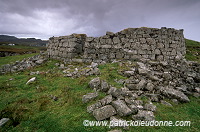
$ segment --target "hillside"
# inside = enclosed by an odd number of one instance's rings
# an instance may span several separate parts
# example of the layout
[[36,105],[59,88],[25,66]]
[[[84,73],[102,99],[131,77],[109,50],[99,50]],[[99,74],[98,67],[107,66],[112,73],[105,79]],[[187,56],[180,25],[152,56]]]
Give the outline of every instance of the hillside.
[[[70,73],[75,72],[76,68],[84,69],[80,72],[90,70],[90,64],[78,63],[65,64],[61,61],[50,59],[47,62],[32,68],[19,72],[2,75],[0,75],[0,118],[11,118],[10,122],[4,126],[0,128],[0,131],[16,131],[20,132],[27,131],[53,132],[58,131],[68,131],[72,132],[75,131],[79,132],[106,131],[112,130],[116,128],[102,127],[89,127],[83,125],[83,121],[88,120],[93,121],[97,120],[91,114],[87,112],[87,106],[93,104],[100,99],[102,99],[107,95],[103,92],[99,92],[99,96],[90,102],[88,103],[83,103],[82,100],[83,95],[94,92],[89,86],[88,83],[97,76],[104,80],[114,87],[119,88],[123,87],[119,80],[124,80],[128,78],[118,73],[118,71],[123,71],[127,70],[126,64],[132,68],[136,66],[136,61],[130,64],[126,63],[122,65],[119,62],[103,64],[98,66],[99,71],[101,74],[94,74],[86,76],[70,77]],[[158,102],[152,102],[157,108],[155,115],[156,120],[171,121],[192,121],[191,126],[179,127],[174,126],[170,127],[161,126],[157,127],[131,127],[127,130],[122,128],[117,128],[123,131],[137,131],[135,132],[144,131],[150,132],[155,131],[161,132],[166,131],[172,131],[176,132],[183,131],[200,131],[199,122],[200,124],[200,112],[199,97],[188,96],[191,102],[187,103],[181,103],[177,104],[166,97],[164,100],[170,103],[174,107],[167,106]],[[198,41],[186,40],[187,51],[186,58],[188,60],[200,62],[200,55],[198,50],[200,46]],[[19,59],[14,56],[9,56],[11,57],[0,58],[1,65],[10,63],[14,63]],[[26,81],[36,76],[36,80],[32,83],[26,85]],[[146,97],[138,98],[146,103],[148,101]],[[123,119],[131,119],[131,117],[127,117]],[[173,72],[177,72],[176,68]]]
[[23,38],[18,38],[14,36],[2,35],[0,35],[0,44],[11,44],[9,43],[14,44],[22,45],[31,46],[47,46],[45,45],[49,42],[44,40],[32,38],[25,38],[27,39]]

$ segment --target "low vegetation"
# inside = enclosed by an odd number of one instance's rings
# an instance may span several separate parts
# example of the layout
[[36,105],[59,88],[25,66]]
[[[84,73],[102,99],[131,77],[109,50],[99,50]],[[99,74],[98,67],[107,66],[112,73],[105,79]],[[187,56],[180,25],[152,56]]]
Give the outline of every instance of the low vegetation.
[[39,47],[33,46],[35,47],[29,46],[17,45],[13,46],[5,45],[0,45],[0,52],[4,51],[5,52],[12,52],[21,54],[29,52],[37,52],[37,53],[41,51],[42,50],[46,50],[46,47]]
[[186,55],[186,59],[189,60],[196,61],[200,62],[200,42],[195,41],[187,39],[185,39],[186,45],[186,50],[187,48],[186,53],[187,51]]
[[[64,77],[62,70],[54,63],[62,63],[56,60],[49,60],[48,62],[40,66],[21,72],[3,75],[0,76],[0,118],[10,118],[12,122],[0,128],[0,131],[24,132],[25,131],[29,132],[36,131],[40,132],[71,131],[81,132],[88,131],[86,132],[99,131],[107,131],[112,129],[108,127],[87,127],[83,126],[83,120],[90,120],[94,122],[95,118],[85,111],[88,104],[82,103],[82,96],[87,93],[92,92],[92,90],[88,86],[88,82],[97,76],[93,76],[76,78]],[[154,104],[159,108],[155,115],[157,120],[176,121],[191,121],[191,126],[179,127],[171,126],[173,127],[130,127],[130,131],[145,131],[149,132],[153,131],[157,131],[161,132],[166,131],[200,131],[200,110],[199,99],[192,97],[190,97],[191,102],[177,105],[172,102],[169,102],[175,107],[170,107],[157,103]],[[100,78],[105,80],[115,87],[124,87],[116,82],[116,78],[118,80],[126,78],[118,74],[118,70],[124,70],[125,66],[121,66],[117,63],[112,63],[110,64],[100,65],[99,68],[101,72]],[[199,55],[196,57],[196,52],[200,53],[196,48],[200,44],[190,40],[186,40],[187,47],[190,52],[187,51],[186,59],[199,61]],[[13,56],[0,58],[0,65],[11,63],[24,58],[35,55],[36,54],[27,54],[29,55]],[[36,77],[36,81],[27,85],[26,83],[31,77]],[[101,92],[96,100],[103,98],[105,94]],[[30,75],[30,72],[35,72],[40,70],[40,74]],[[51,97],[57,97],[56,101]],[[91,104],[95,102],[94,100]]]

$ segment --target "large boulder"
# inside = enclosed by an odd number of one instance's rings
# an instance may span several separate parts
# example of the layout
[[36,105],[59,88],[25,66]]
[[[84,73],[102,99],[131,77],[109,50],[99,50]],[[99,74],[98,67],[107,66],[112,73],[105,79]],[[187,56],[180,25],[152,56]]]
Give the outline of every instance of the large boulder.
[[103,120],[108,118],[116,114],[116,111],[113,106],[109,105],[107,105],[98,109],[96,109],[93,111],[93,115],[96,119],[97,120]]
[[161,92],[163,95],[168,97],[169,98],[174,98],[180,101],[181,102],[189,102],[190,101],[188,97],[182,92],[174,89],[173,88],[163,87],[162,89],[161,87]]
[[131,110],[126,104],[123,100],[115,100],[117,101],[113,101],[112,104],[112,105],[116,110],[118,114],[118,115],[122,116],[126,116],[132,114],[132,111]]

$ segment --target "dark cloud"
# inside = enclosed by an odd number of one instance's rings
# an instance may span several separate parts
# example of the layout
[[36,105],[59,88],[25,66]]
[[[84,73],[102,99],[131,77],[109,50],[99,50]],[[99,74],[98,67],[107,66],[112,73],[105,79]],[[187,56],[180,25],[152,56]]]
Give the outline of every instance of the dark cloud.
[[115,32],[119,31],[125,28],[132,27],[154,27],[159,28],[164,26],[169,27],[180,29],[185,29],[185,37],[191,39],[200,41],[200,37],[199,33],[200,27],[199,25],[200,21],[200,0],[0,0],[0,34],[7,34],[14,35],[22,37],[33,37],[46,38],[53,36],[68,35],[72,33],[85,33],[91,36],[97,36],[105,34],[107,30]]

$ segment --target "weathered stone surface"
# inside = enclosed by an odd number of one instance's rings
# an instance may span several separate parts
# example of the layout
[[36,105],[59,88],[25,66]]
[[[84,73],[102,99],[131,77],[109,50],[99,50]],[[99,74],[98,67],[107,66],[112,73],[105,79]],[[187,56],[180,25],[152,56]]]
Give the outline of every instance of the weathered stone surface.
[[116,110],[112,107],[114,106],[108,105],[105,106],[98,109],[96,109],[93,111],[93,115],[96,119],[97,120],[103,120],[108,118],[116,114]]
[[[185,48],[183,32],[184,31],[172,29],[156,29],[157,31],[154,29],[148,28],[148,33],[145,33],[142,28],[128,28],[117,33],[107,32],[106,31],[106,35],[99,37],[87,37],[86,35],[76,34],[68,35],[70,36],[53,37],[49,39],[49,43],[47,47],[47,53],[50,58],[70,59],[79,58],[85,59],[91,58],[90,62],[98,60],[108,61],[112,61],[114,59],[138,59],[142,58],[145,59],[149,59],[161,61],[166,60],[176,60],[174,59],[180,60],[185,54]],[[142,68],[138,68],[141,74],[146,74],[147,70]],[[166,35],[166,31],[169,35]],[[161,42],[161,38],[164,39]],[[176,38],[182,38],[177,40]]]
[[145,104],[144,107],[144,109],[148,111],[152,111],[155,112],[156,110],[156,106],[152,104]]
[[85,95],[83,95],[82,100],[85,104],[86,103],[95,98],[98,96],[98,93],[89,93]]
[[32,57],[26,58],[21,61],[16,61],[15,63],[11,64],[7,64],[0,67],[0,74],[11,73],[25,70],[26,69],[31,68],[37,65],[40,65],[46,62],[47,59],[43,53],[39,54],[41,55],[36,55]]
[[118,114],[118,115],[122,116],[126,116],[131,114],[132,113],[131,109],[127,106],[125,102],[121,100],[115,100],[117,101],[113,101],[112,104],[112,105],[116,110]]
[[113,99],[112,96],[113,95],[109,95],[107,96],[102,99],[98,101],[96,101],[98,102],[87,107],[87,112],[91,113],[92,112],[96,109],[104,106],[111,103]]
[[155,88],[154,87],[153,83],[149,82],[148,82],[145,88],[146,90],[151,91]]
[[135,72],[133,71],[126,71],[125,70],[124,75],[128,77],[133,76]]
[[164,105],[172,107],[172,106],[169,102],[162,100],[161,99],[161,104],[165,104]]
[[101,91],[106,92],[108,91],[110,87],[109,86],[109,85],[106,81],[102,80],[101,83]]
[[143,79],[136,85],[136,90],[140,90],[144,88],[145,87],[147,82],[145,81],[147,80]]
[[136,120],[150,121],[155,120],[155,118],[153,112],[151,111],[140,110],[139,109],[138,114],[132,116],[133,119]]
[[40,64],[44,63],[45,60],[44,59],[40,59],[35,62],[35,63],[40,65]]
[[101,81],[99,77],[92,79],[89,83],[89,87],[93,89],[96,88],[94,89],[99,89],[101,85]]
[[2,118],[0,121],[0,127],[7,123],[10,119],[8,118]]
[[161,93],[166,96],[173,99],[173,98],[177,99],[182,102],[189,102],[190,101],[188,97],[183,93],[180,91],[170,88],[165,87],[161,89]]
[[35,81],[36,79],[36,77],[32,77],[34,78],[29,79],[26,84],[27,85]]
[[110,132],[122,132],[122,130],[120,130],[116,129],[116,130],[107,131]]

